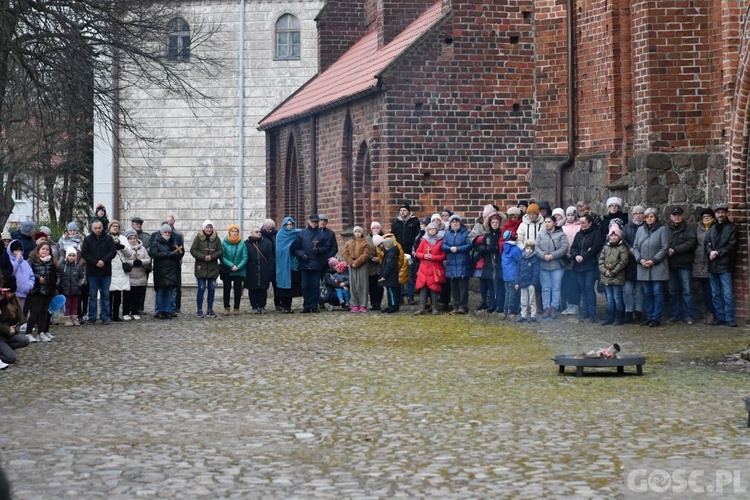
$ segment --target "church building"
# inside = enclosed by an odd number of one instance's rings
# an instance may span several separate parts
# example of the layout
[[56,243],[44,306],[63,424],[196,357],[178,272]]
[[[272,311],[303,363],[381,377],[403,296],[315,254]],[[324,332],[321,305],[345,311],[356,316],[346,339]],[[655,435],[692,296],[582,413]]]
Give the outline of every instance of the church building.
[[427,215],[445,206],[473,220],[487,202],[505,208],[531,196],[562,208],[584,199],[600,214],[609,195],[622,197],[627,208],[637,204],[656,207],[663,215],[670,206],[681,205],[693,224],[701,208],[727,202],[732,220],[740,226],[742,248],[735,277],[738,316],[748,318],[747,216],[748,56],[747,10],[750,3],[712,0],[328,0],[317,19],[320,72],[259,122],[266,135],[266,208],[272,218],[290,214],[302,220],[310,212],[326,212],[333,230],[345,234],[354,226],[379,220],[388,226],[400,203],[409,203],[416,214]]

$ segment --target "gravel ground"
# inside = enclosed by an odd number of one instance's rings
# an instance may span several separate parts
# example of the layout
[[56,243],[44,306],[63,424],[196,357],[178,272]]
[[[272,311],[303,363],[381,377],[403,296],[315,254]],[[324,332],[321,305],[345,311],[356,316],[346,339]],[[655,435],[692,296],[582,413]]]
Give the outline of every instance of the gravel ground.
[[[187,313],[171,321],[153,320],[53,330],[58,339],[21,351],[18,363],[0,374],[7,388],[1,411],[7,420],[0,438],[0,461],[11,482],[15,499],[66,498],[381,498],[404,497],[457,498],[619,498],[628,495],[628,468],[650,459],[719,461],[745,458],[750,440],[742,398],[750,393],[744,365],[729,366],[727,355],[748,345],[748,328],[671,325],[659,328],[611,327],[581,323],[569,317],[554,322],[519,326],[488,315],[414,317],[407,306],[400,314],[325,312],[315,315],[249,314],[200,320]],[[648,355],[643,376],[615,376],[611,370],[593,371],[582,378],[558,374],[551,357],[605,347],[617,340],[625,352]]]

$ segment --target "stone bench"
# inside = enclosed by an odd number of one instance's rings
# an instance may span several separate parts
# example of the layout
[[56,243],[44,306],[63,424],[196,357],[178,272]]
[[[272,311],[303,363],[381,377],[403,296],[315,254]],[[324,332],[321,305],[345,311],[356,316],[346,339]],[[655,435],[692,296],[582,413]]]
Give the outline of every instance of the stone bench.
[[578,358],[577,355],[557,355],[554,359],[555,364],[559,366],[559,373],[564,375],[566,366],[572,366],[576,368],[576,376],[579,377],[583,376],[583,369],[586,367],[592,368],[611,367],[617,367],[617,375],[624,375],[624,366],[636,366],[636,372],[639,376],[643,375],[642,365],[647,361],[645,356],[637,354],[621,354],[619,358]]

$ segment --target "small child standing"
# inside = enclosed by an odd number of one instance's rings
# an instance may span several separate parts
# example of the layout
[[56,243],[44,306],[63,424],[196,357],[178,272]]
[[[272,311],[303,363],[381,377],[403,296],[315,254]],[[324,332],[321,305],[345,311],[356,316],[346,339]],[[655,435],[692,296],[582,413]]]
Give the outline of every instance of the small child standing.
[[399,249],[395,245],[391,238],[386,238],[378,237],[378,241],[374,236],[372,241],[379,244],[376,246],[382,246],[384,253],[383,261],[379,276],[378,285],[385,288],[388,304],[387,308],[381,310],[381,312],[386,314],[398,312],[399,306],[397,299],[398,295],[399,279],[399,263],[398,265]]
[[505,288],[505,294],[504,313],[502,319],[508,320],[517,306],[516,301],[517,294],[515,285],[517,280],[520,260],[523,253],[515,243],[516,237],[513,232],[509,230],[505,230],[503,234],[503,241],[507,244],[503,244],[502,265],[502,272]]
[[602,325],[613,325],[618,326],[622,324],[624,313],[623,287],[625,282],[625,270],[628,264],[629,253],[621,238],[621,230],[617,224],[611,224],[609,231],[609,241],[602,249],[599,258],[600,283],[604,286],[607,303],[606,318]]
[[78,264],[79,255],[75,247],[70,246],[65,251],[65,259],[63,264],[57,268],[58,278],[58,289],[66,298],[63,327],[80,326],[80,324],[77,313],[81,295],[81,287],[84,280],[85,274],[84,268]]
[[519,263],[518,277],[515,285],[515,289],[520,291],[521,305],[521,316],[515,321],[519,323],[527,322],[527,315],[529,316],[528,322],[536,322],[536,290],[539,281],[541,262],[539,258],[535,253],[535,242],[532,240],[526,240],[522,257]]
[[338,299],[343,308],[348,310],[350,301],[350,281],[348,264],[341,260],[336,266],[336,271],[332,277],[333,281],[336,285],[335,292]]

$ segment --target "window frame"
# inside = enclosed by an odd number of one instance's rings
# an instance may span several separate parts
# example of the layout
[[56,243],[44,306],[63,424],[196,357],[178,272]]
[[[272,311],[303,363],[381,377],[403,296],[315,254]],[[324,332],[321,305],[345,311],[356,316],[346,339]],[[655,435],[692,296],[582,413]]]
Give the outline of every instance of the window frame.
[[[280,61],[301,60],[301,24],[297,16],[290,13],[284,13],[276,20],[274,28],[274,59]],[[282,55],[280,52],[283,46],[286,53]],[[282,22],[286,22],[286,26],[281,26]]]
[[190,25],[183,17],[176,17],[169,22],[169,32],[167,38],[167,60],[174,62],[190,62],[191,40]]

